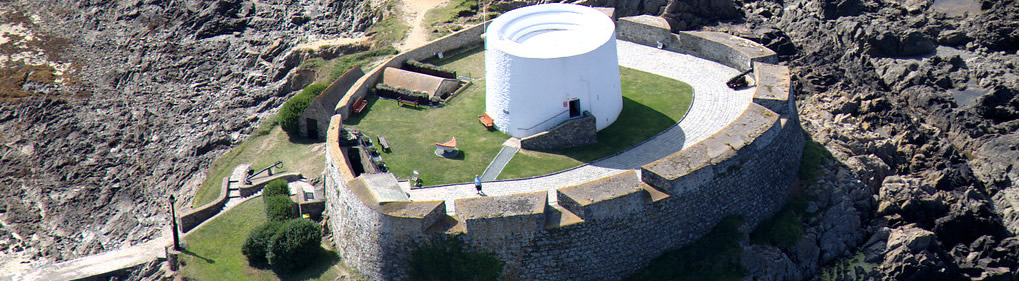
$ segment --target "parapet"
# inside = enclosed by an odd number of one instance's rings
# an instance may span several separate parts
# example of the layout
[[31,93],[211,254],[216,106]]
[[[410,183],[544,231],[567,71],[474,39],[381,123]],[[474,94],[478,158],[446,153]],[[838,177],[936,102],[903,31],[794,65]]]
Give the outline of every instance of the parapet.
[[[327,159],[327,185],[336,189],[334,202],[329,202],[334,235],[347,263],[374,279],[399,279],[407,267],[407,249],[437,236],[459,234],[469,249],[494,252],[495,256],[506,262],[506,279],[595,279],[618,278],[637,270],[665,250],[677,248],[700,237],[725,216],[737,214],[745,217],[745,227],[752,227],[778,210],[784,204],[799,164],[803,141],[791,92],[789,68],[774,64],[775,53],[752,41],[717,32],[670,32],[668,23],[663,18],[654,16],[621,17],[615,24],[619,39],[708,59],[742,71],[752,69],[756,84],[752,102],[736,120],[706,139],[634,170],[626,170],[614,175],[570,186],[550,186],[544,191],[507,195],[463,198],[440,201],[412,201],[395,186],[394,180],[377,174],[352,178],[342,150],[335,143],[343,117],[334,116],[330,125]],[[449,50],[480,43],[474,38],[484,30],[478,25],[398,56],[363,77],[347,94],[337,107],[337,113],[344,113],[343,106],[364,95],[363,91],[379,76],[380,69],[406,59],[432,55],[437,50]],[[456,46],[449,38],[461,38]]]

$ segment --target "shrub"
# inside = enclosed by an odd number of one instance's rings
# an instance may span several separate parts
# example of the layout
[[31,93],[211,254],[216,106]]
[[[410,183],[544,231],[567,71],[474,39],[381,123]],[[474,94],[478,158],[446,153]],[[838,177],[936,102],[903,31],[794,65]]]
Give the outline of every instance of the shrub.
[[317,224],[307,219],[299,218],[287,221],[277,233],[273,236],[269,246],[268,260],[273,268],[278,271],[283,273],[292,272],[311,262],[320,252],[321,234]]
[[462,241],[456,238],[451,238],[443,240],[436,241],[413,250],[411,257],[410,280],[497,280],[501,274],[504,263],[488,253],[480,253],[468,252],[464,249]]
[[428,94],[424,92],[416,91],[400,87],[393,86],[385,84],[380,83],[375,86],[376,95],[383,97],[395,99],[400,99],[400,98],[417,102],[421,104],[424,104],[428,102]]
[[451,79],[456,79],[457,75],[455,71],[448,68],[427,63],[420,62],[415,60],[407,60],[404,66],[407,70],[440,77]]
[[282,179],[277,179],[270,182],[263,187],[263,196],[267,197],[281,195],[286,196],[290,196],[289,190],[289,186],[288,188],[287,182]]
[[317,83],[306,87],[300,92],[286,102],[280,110],[277,119],[283,130],[287,132],[289,136],[294,137],[299,136],[299,119],[301,115],[313,99],[329,86],[327,84]]
[[267,255],[268,253],[268,247],[273,236],[280,230],[282,225],[278,223],[269,222],[258,227],[251,231],[242,247],[242,252],[248,259],[249,265],[258,268],[264,268],[268,263]]
[[266,216],[268,221],[273,222],[283,222],[288,220],[294,218],[293,203],[289,196],[275,195],[277,196],[272,196],[264,197]]

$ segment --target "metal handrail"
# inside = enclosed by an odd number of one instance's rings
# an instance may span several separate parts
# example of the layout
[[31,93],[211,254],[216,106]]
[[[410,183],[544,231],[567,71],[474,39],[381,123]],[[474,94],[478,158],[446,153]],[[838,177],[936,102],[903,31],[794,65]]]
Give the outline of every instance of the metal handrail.
[[566,110],[559,113],[531,127],[527,128],[519,128],[518,126],[518,130],[521,130],[528,131],[552,120],[565,113],[568,113],[569,111],[570,110]]

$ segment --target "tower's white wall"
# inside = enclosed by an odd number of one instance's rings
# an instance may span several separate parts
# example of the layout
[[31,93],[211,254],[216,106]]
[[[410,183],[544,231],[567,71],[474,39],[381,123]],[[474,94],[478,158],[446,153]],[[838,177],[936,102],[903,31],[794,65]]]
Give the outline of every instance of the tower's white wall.
[[547,4],[521,8],[502,15],[488,27],[486,45],[486,112],[492,117],[497,128],[515,137],[523,138],[549,129],[569,118],[569,108],[567,102],[574,99],[580,99],[580,109],[595,116],[597,130],[603,129],[616,120],[622,108],[622,102],[614,28],[612,20],[599,11],[583,6],[563,4]]

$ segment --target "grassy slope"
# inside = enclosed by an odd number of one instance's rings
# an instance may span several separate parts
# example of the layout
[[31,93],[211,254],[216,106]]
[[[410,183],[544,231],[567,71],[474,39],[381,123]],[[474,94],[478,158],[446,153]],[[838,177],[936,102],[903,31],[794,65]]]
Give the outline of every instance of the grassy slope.
[[277,125],[267,135],[251,137],[232,149],[216,161],[208,171],[208,176],[196,193],[192,206],[197,207],[213,201],[219,196],[221,179],[230,175],[236,165],[247,163],[251,164],[254,169],[260,169],[279,161],[283,161],[283,171],[294,171],[302,173],[306,177],[315,177],[321,174],[324,167],[324,144],[302,139],[291,140]]
[[339,274],[339,270],[336,266],[339,261],[334,252],[325,252],[321,258],[314,261],[306,269],[290,275],[280,276],[270,270],[250,267],[246,258],[241,252],[241,247],[251,230],[266,222],[262,197],[258,197],[243,203],[229,210],[200,228],[195,230],[184,238],[187,244],[187,248],[181,260],[186,264],[181,271],[182,276],[196,280],[287,280],[291,279],[306,280],[334,280]]
[[455,22],[461,13],[472,13],[478,11],[478,2],[475,0],[451,0],[444,6],[429,10],[421,24],[424,27],[430,30],[429,39],[433,39],[441,37],[454,32],[439,24]]

